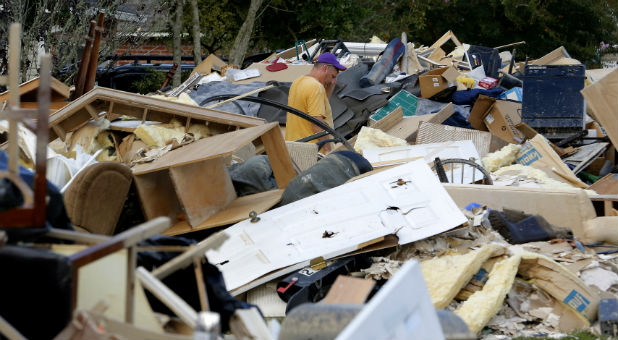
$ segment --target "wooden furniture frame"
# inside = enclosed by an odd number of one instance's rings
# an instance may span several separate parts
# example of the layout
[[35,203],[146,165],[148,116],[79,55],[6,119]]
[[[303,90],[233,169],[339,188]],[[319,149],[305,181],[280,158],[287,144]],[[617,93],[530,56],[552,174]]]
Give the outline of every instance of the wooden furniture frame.
[[[296,174],[277,122],[263,125],[240,130],[203,139],[169,152],[151,163],[136,165],[133,169],[134,178],[145,216],[149,219],[159,216],[167,216],[177,223],[164,234],[174,235],[238,222],[248,217],[251,210],[261,214],[279,201],[283,190]],[[267,154],[279,189],[237,198],[225,163],[227,157],[259,137]],[[177,217],[186,214],[186,221]]]
[[[40,76],[19,85],[20,107],[24,109],[38,109],[37,94],[37,90],[41,83]],[[60,81],[53,77],[50,77],[51,94],[50,113],[51,114],[60,109],[69,103],[65,101],[69,99],[70,92],[70,88]],[[9,100],[9,91],[0,94],[0,102],[5,102]]]
[[128,253],[126,300],[127,304],[125,314],[126,322],[132,323],[134,316],[134,284],[136,276],[135,272],[137,261],[137,243],[154,235],[158,234],[170,227],[170,220],[165,217],[159,217],[132,228],[126,231],[69,256],[72,266],[72,307],[74,310],[77,305],[79,274],[80,268],[115,252],[126,248]]
[[86,125],[90,120],[99,118],[101,112],[105,111],[107,118],[111,120],[121,115],[128,115],[145,121],[150,120],[168,123],[173,117],[182,121],[188,126],[192,123],[206,123],[211,130],[218,132],[230,131],[240,128],[256,126],[265,124],[264,119],[194,106],[150,97],[102,87],[97,87],[73,101],[63,108],[52,115],[49,122],[51,130],[49,134],[50,142],[58,137],[65,141],[66,134]]
[[[14,23],[10,25],[9,42],[9,75],[8,79],[9,91],[9,108],[0,113],[0,119],[5,119],[9,121],[8,151],[9,155],[7,171],[0,171],[0,177],[8,178],[18,187],[22,194],[23,202],[22,206],[0,213],[0,226],[7,227],[30,227],[41,228],[45,226],[46,214],[46,194],[47,190],[46,169],[46,158],[48,135],[48,126],[51,80],[51,58],[48,54],[41,57],[41,77],[38,89],[38,110],[20,109],[20,93],[18,83],[21,45],[20,38],[21,24]],[[35,162],[34,193],[28,184],[23,181],[19,174],[18,135],[18,121],[37,118],[36,129],[37,138]]]

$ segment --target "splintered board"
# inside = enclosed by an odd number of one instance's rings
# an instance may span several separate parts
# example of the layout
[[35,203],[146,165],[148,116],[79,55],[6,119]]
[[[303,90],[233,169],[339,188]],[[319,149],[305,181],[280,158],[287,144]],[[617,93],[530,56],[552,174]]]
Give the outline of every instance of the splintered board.
[[250,127],[266,124],[263,119],[220,111],[201,107],[159,99],[137,94],[100,87],[97,87],[67,105],[50,116],[50,142],[58,137],[64,139],[66,133],[73,131],[83,126],[93,119],[97,119],[101,112],[105,112],[109,118],[115,115],[125,115],[134,117],[138,119],[156,121],[167,123],[174,117],[185,121],[189,120],[194,123],[206,123],[214,130],[220,131],[231,130],[241,127]]

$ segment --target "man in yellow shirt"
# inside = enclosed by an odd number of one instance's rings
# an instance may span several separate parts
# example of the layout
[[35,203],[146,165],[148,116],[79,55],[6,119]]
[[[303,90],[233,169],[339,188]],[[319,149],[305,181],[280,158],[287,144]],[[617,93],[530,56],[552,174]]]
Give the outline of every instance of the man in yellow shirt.
[[[327,52],[320,55],[309,74],[298,78],[293,82],[289,92],[288,101],[288,105],[312,116],[330,126],[334,127],[331,109],[329,102],[329,98],[334,89],[339,71],[343,71],[347,69],[339,63],[335,55]],[[321,128],[302,118],[288,112],[286,120],[286,140],[293,141],[309,136],[322,131]],[[330,148],[327,144],[322,151],[329,152]],[[328,138],[328,135],[319,139],[322,140]]]

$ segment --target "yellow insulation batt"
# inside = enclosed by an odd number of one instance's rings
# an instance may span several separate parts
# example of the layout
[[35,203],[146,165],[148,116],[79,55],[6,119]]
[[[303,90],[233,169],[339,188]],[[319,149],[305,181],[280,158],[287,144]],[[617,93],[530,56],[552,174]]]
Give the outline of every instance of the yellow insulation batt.
[[517,255],[497,263],[489,275],[489,278],[482,290],[471,295],[456,311],[454,312],[464,320],[472,332],[476,334],[482,330],[483,328],[496,314],[501,308],[505,297],[510,290],[518,270],[521,258]]
[[508,144],[498,151],[491,153],[486,156],[482,158],[482,162],[485,169],[490,172],[493,172],[499,169],[499,168],[513,164],[516,161],[518,153],[521,149],[521,145],[512,144]]
[[407,145],[407,142],[405,140],[389,135],[378,129],[371,128],[363,126],[360,131],[357,137],[354,147],[356,151],[360,153],[365,149],[383,147],[400,146]]
[[156,146],[158,147],[165,146],[170,140],[175,139],[178,143],[182,142],[185,135],[184,129],[172,128],[168,128],[160,126],[155,125],[149,126],[142,124],[135,129],[134,134],[140,139],[148,146]]
[[447,307],[452,300],[479,270],[485,261],[491,257],[494,252],[503,248],[503,246],[495,244],[488,244],[479,249],[463,255],[448,255],[424,261],[421,264],[421,269],[430,295],[435,308],[440,309]]

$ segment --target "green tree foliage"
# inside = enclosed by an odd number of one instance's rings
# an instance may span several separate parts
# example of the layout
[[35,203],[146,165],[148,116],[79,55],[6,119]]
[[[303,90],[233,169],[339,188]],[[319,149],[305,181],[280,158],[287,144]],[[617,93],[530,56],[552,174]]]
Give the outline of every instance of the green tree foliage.
[[336,39],[340,37],[348,41],[366,41],[374,34],[386,41],[400,36],[403,31],[407,32],[409,40],[429,45],[450,29],[463,42],[492,47],[519,41],[527,41],[526,45],[518,48],[520,58],[526,55],[532,58],[537,58],[562,45],[566,48],[573,57],[588,62],[592,60],[601,41],[618,43],[618,1],[614,0],[394,0],[318,0],[312,1],[290,0],[273,0],[267,3],[255,40],[256,45],[272,49],[293,46],[296,40],[316,38]]
[[[228,50],[230,47],[244,19],[248,6],[248,2],[228,0],[198,0],[199,15],[201,34],[200,42],[204,53],[208,54],[213,53],[219,50]],[[184,15],[183,21],[184,27],[184,31],[190,34],[192,40],[191,32],[192,10],[187,2],[183,11]]]
[[601,41],[618,41],[616,37],[617,25],[616,0],[503,0],[499,1],[465,0],[453,0],[451,1],[429,1],[433,4],[426,10],[425,20],[428,24],[421,29],[409,26],[411,39],[429,44],[450,29],[455,33],[460,40],[467,43],[488,46],[497,46],[519,41],[526,41],[526,45],[517,49],[532,58],[537,58],[562,45],[567,49],[572,56],[583,61],[591,61]]

